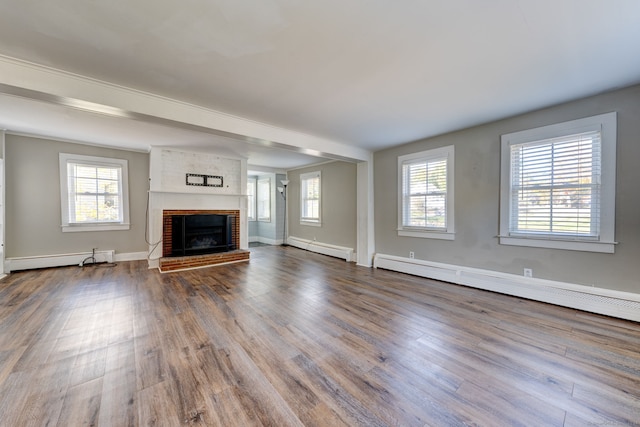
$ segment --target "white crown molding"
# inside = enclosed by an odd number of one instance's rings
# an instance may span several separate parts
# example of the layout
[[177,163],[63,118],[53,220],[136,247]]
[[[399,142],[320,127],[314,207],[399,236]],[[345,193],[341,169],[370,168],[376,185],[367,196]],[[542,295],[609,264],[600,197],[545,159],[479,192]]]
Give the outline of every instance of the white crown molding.
[[352,161],[367,161],[370,155],[369,151],[346,143],[314,136],[231,115],[180,101],[86,77],[45,66],[0,55],[0,92],[100,113],[114,116],[187,128],[238,139],[253,144],[287,149],[310,155]]

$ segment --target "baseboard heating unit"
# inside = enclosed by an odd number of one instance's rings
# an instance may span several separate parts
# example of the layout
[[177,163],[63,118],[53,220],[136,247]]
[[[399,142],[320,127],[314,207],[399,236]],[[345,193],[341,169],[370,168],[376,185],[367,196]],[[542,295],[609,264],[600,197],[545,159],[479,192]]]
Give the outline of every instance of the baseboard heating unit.
[[634,321],[640,321],[640,295],[633,293],[612,290],[601,288],[542,279],[527,277],[487,270],[381,254],[376,254],[374,258],[374,268],[380,268],[477,288],[581,310]]
[[[65,254],[44,255],[40,256],[18,257],[7,258],[5,261],[5,272],[33,269],[76,265],[77,266],[84,262],[88,265],[85,260],[93,255],[91,251],[88,252]],[[95,263],[110,263],[114,262],[114,250],[95,250]]]
[[353,249],[351,248],[328,244],[306,239],[302,239],[297,237],[287,237],[287,243],[291,246],[334,257],[344,259],[348,262],[355,261],[355,254]]

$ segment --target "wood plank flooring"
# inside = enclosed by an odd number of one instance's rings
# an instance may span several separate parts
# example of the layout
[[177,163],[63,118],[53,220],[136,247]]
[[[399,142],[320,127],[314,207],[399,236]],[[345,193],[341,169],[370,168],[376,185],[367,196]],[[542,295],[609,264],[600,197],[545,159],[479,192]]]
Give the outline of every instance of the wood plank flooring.
[[13,273],[0,283],[0,426],[175,426],[186,425],[243,426],[634,426],[640,425],[640,324],[391,272],[369,269],[290,247],[253,247],[250,262],[168,274],[147,269],[146,262],[125,262],[114,266],[70,267]]

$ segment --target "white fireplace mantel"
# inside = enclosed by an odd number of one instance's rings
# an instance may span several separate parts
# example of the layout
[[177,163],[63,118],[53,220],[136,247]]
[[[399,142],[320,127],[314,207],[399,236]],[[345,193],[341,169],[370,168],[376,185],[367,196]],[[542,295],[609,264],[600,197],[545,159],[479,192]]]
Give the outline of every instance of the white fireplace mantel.
[[[149,247],[149,268],[157,268],[162,254],[163,221],[162,216],[163,210],[240,210],[240,249],[248,249],[247,189],[247,164],[245,159],[228,159],[209,153],[194,153],[155,147],[151,151],[149,205],[148,217],[149,223],[148,237]],[[210,187],[187,186],[184,178],[187,173],[222,175],[225,183],[224,188]]]

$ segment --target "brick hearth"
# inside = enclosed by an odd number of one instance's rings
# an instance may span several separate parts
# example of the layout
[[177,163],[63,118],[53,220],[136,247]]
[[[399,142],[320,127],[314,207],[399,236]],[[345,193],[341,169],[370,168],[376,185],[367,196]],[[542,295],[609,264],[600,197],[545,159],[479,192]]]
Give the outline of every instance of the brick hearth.
[[248,261],[250,256],[250,252],[245,250],[235,250],[221,253],[180,257],[164,257],[159,259],[159,268],[161,272],[177,271],[182,270],[205,267],[236,262]]

